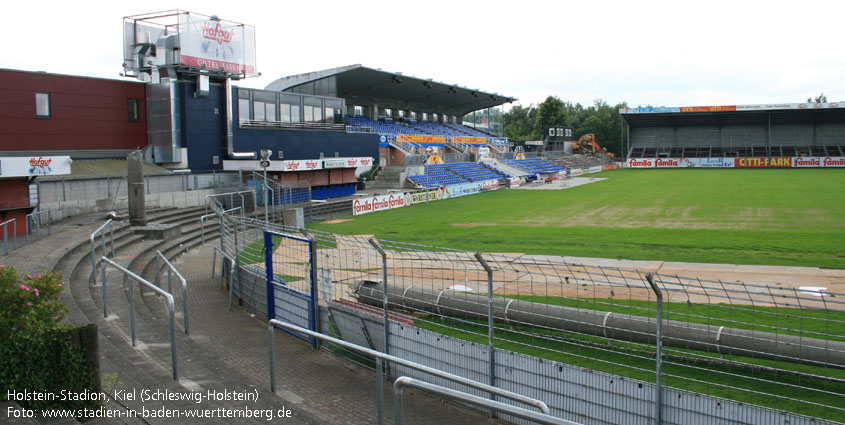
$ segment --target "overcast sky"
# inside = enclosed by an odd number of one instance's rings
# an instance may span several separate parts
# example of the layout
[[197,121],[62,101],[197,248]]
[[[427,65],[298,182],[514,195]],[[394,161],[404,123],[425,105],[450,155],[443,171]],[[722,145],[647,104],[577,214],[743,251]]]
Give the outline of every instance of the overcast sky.
[[237,83],[242,86],[262,88],[279,77],[358,63],[367,66],[519,98],[522,105],[540,102],[550,94],[575,103],[592,104],[598,97],[612,104],[626,100],[630,106],[716,105],[801,102],[824,91],[830,101],[845,101],[845,1],[659,1],[632,0],[622,2],[586,1],[377,1],[228,1],[208,0],[200,2],[147,1],[137,2],[7,1],[0,8],[4,13],[2,68],[117,78],[122,70],[122,17],[177,8],[251,25],[256,28],[257,64],[262,76]]

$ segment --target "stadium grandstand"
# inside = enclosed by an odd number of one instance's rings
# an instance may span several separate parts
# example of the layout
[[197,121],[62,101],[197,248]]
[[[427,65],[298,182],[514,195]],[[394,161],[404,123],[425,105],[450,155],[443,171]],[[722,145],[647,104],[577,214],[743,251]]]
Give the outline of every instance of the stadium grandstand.
[[[501,105],[517,100],[502,95],[405,75],[399,72],[390,72],[357,65],[341,67],[281,78],[266,86],[265,92],[279,92],[289,95],[321,96],[340,99],[345,108],[343,115],[333,108],[325,108],[325,115],[314,101],[302,103],[312,106],[304,110],[305,120],[317,121],[317,116],[333,118],[320,120],[334,124],[343,124],[347,133],[370,133],[379,135],[382,159],[389,159],[391,148],[410,155],[424,155],[434,147],[439,154],[477,153],[480,147],[485,146],[496,152],[505,152],[510,149],[508,141],[504,138],[501,120],[503,113]],[[295,121],[293,116],[282,114],[281,121]],[[292,101],[291,105],[279,105],[284,111],[297,103]]]
[[828,103],[809,103],[754,105],[624,108],[619,111],[628,127],[627,152],[629,158],[723,158],[766,157],[845,157],[845,103]]

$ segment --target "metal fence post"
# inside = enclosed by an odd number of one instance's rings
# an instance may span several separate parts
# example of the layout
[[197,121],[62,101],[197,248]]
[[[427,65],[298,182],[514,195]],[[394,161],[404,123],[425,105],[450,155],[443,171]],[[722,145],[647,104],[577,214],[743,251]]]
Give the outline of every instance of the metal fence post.
[[[487,307],[488,311],[488,352],[489,374],[489,385],[494,387],[496,386],[495,363],[494,326],[493,301],[493,270],[483,258],[482,253],[478,252],[474,255],[478,261],[487,272],[488,278],[488,303]],[[491,418],[496,416],[495,411],[491,410],[490,414]],[[495,394],[491,393],[490,400],[496,400]]]
[[[131,338],[133,347],[137,346],[136,345],[136,317],[135,310],[134,289],[133,280],[130,276],[128,279],[129,287],[130,314]],[[104,269],[106,264],[103,264]]]
[[[300,231],[309,241],[309,245],[310,267],[309,274],[311,282],[310,288],[311,300],[310,306],[311,324],[312,330],[316,332],[320,332],[320,322],[318,304],[318,274],[316,245],[315,238],[304,231],[304,229],[300,229]],[[320,342],[317,338],[312,338],[312,345],[314,349],[318,348],[320,346]],[[270,251],[266,256],[272,256]]]
[[267,313],[268,321],[275,318],[275,293],[273,285],[273,266],[272,255],[269,254],[273,252],[273,247],[272,234],[268,231],[264,231],[264,243],[266,255],[265,256],[265,267],[267,283],[266,287],[267,297]]
[[382,257],[383,269],[383,309],[384,331],[384,353],[389,355],[389,329],[388,306],[388,295],[387,286],[388,282],[387,275],[388,277],[387,268],[387,255],[375,238],[370,238],[368,242],[377,250]]
[[662,424],[662,369],[662,303],[663,299],[661,290],[654,281],[652,274],[647,274],[645,277],[657,297],[656,346],[656,398],[655,403],[656,407],[655,418],[655,423],[658,425]]
[[[103,301],[104,317],[108,318],[108,300],[106,284],[106,268],[104,264],[101,271],[101,275],[102,295]],[[96,277],[96,268],[92,274]]]
[[269,351],[270,385],[270,391],[275,394],[275,339],[274,330],[275,326],[271,323],[268,325],[269,331]]
[[[384,353],[389,354],[389,328],[388,305],[387,278],[387,257],[386,253],[377,242],[375,238],[370,238],[368,242],[377,250],[382,257],[383,269],[383,317],[384,339]],[[379,409],[379,425],[384,423],[383,399],[384,387],[384,380],[382,368],[387,369],[387,361],[382,359],[375,359],[376,361],[378,403]]]

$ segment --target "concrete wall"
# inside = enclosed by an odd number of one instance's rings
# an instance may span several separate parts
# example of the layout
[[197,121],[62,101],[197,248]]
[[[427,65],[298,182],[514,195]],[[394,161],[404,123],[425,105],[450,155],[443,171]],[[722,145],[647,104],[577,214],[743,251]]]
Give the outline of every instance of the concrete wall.
[[[40,206],[41,210],[51,210],[52,220],[59,220],[81,214],[96,212],[106,212],[114,210],[126,210],[128,206],[128,197],[119,195],[116,200],[110,198],[96,199],[81,199],[65,201],[42,202]],[[213,189],[204,190],[163,192],[147,194],[145,198],[147,208],[180,208],[205,206],[205,196],[215,193]]]

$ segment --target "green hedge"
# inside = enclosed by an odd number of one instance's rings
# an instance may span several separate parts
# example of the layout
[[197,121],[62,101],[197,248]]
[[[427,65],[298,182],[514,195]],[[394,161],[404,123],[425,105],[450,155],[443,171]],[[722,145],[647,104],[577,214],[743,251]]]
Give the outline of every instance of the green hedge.
[[35,334],[17,334],[8,339],[0,341],[0,388],[2,388],[2,400],[8,400],[8,391],[51,392],[57,396],[55,401],[16,401],[23,407],[31,409],[52,408],[69,409],[94,408],[98,407],[98,402],[84,401],[61,400],[62,389],[71,394],[79,394],[96,391],[96,372],[86,364],[86,354],[83,346],[74,342],[74,327],[60,327]]

